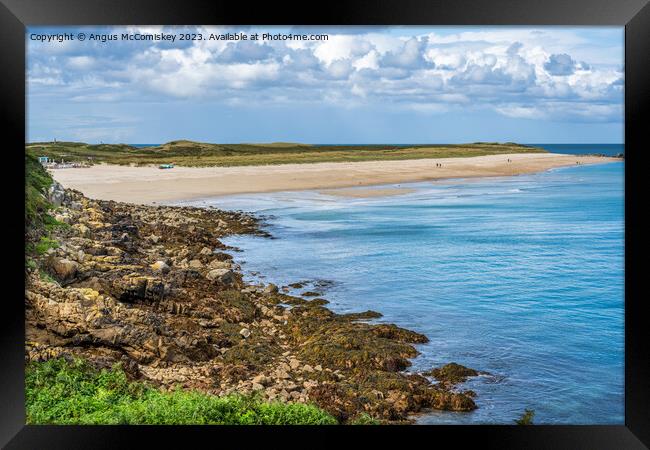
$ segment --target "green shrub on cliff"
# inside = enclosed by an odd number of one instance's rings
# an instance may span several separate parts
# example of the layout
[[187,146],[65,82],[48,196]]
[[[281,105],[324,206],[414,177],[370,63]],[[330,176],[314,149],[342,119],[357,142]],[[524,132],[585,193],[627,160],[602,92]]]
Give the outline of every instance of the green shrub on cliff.
[[44,222],[49,218],[47,211],[52,207],[46,196],[49,188],[53,182],[52,178],[38,161],[37,157],[29,151],[25,151],[25,228],[26,232],[35,230],[43,226]]
[[53,248],[57,248],[59,246],[59,242],[46,236],[41,236],[38,242],[34,246],[34,250],[37,254],[42,255],[46,253],[49,249]]
[[265,424],[269,425],[294,424],[324,425],[337,423],[335,418],[315,406],[295,403],[264,402],[255,397],[235,395],[219,397],[191,391],[176,390],[171,392],[164,392],[140,382],[129,381],[119,365],[110,370],[95,370],[79,359],[71,363],[62,358],[36,363],[30,363],[26,370],[26,407],[28,424],[245,424]]

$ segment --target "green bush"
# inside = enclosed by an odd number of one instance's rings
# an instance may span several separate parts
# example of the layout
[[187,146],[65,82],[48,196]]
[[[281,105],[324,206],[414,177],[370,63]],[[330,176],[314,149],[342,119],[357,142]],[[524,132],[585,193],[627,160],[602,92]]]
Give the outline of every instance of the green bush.
[[516,425],[532,425],[533,423],[533,419],[535,414],[534,410],[527,409],[526,408],[524,412],[519,419],[515,420]]
[[49,249],[54,248],[58,248],[59,244],[57,241],[46,236],[41,236],[38,242],[34,245],[33,249],[36,254],[41,255],[45,254]]
[[313,405],[293,403],[265,402],[254,396],[233,395],[221,397],[213,396],[193,391],[183,391],[179,389],[169,392],[163,392],[143,383],[128,380],[123,370],[117,365],[110,370],[95,370],[81,360],[69,362],[64,359],[54,359],[46,362],[30,363],[26,370],[26,407],[28,424],[230,424],[264,424],[268,425],[295,424],[325,425],[338,423],[335,418]]

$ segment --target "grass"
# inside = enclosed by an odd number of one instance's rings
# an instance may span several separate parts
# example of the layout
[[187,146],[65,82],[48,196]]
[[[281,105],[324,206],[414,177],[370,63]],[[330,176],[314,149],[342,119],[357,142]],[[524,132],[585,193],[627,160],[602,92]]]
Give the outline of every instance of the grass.
[[57,248],[60,244],[49,236],[54,231],[70,228],[69,224],[57,221],[51,214],[53,206],[47,198],[47,193],[53,182],[52,178],[38,161],[36,156],[32,150],[27,150],[25,156],[25,243],[26,257],[36,255],[43,255],[51,248]]
[[41,236],[38,242],[33,246],[33,250],[36,254],[40,255],[44,255],[48,250],[54,248],[54,249],[59,247],[59,243],[57,241],[46,236]]
[[81,360],[77,359],[71,362],[60,358],[44,362],[30,363],[26,369],[26,407],[28,424],[222,424],[234,425],[239,424],[292,425],[303,424],[316,425],[337,424],[336,418],[313,405],[294,403],[264,402],[253,396],[234,395],[219,397],[192,391],[175,390],[170,392],[163,392],[141,382],[129,381],[125,373],[118,365],[109,370],[97,371]]
[[165,163],[173,163],[180,166],[238,166],[325,162],[347,162],[381,160],[398,160],[478,156],[511,153],[535,153],[546,152],[543,149],[511,143],[481,143],[445,145],[417,145],[408,147],[385,145],[336,145],[328,146],[291,143],[251,144],[220,144],[202,143],[184,140],[171,142],[155,147],[138,148],[123,144],[103,144],[97,145],[69,142],[54,142],[32,143],[25,146],[29,151],[61,161],[105,163],[124,165],[157,165]]
[[374,418],[368,414],[366,413],[362,413],[350,422],[351,425],[380,425],[381,423],[380,421]]

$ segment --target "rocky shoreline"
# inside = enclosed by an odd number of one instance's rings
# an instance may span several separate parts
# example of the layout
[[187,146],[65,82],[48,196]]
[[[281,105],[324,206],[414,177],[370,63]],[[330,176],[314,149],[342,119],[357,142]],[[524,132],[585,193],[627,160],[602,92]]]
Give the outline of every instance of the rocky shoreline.
[[148,381],[164,390],[179,386],[216,395],[255,393],[267,400],[315,403],[344,423],[364,413],[386,423],[408,422],[409,416],[429,408],[467,412],[476,408],[473,392],[457,390],[458,384],[480,372],[452,364],[421,374],[403,372],[418,353],[413,344],[428,342],[427,336],[389,324],[373,324],[363,321],[382,316],[373,310],[354,314],[336,314],[325,307],[327,301],[321,298],[309,299],[287,295],[273,285],[247,285],[219,237],[246,233],[267,236],[257,218],[244,213],[187,207],[147,206],[89,199],[77,191],[63,189],[56,183],[50,188],[49,199],[56,207],[53,217],[62,225],[50,234],[58,244],[34,257],[35,265],[26,270],[26,360],[37,361],[62,356],[80,356],[98,367],[109,367],[119,361],[131,377]]

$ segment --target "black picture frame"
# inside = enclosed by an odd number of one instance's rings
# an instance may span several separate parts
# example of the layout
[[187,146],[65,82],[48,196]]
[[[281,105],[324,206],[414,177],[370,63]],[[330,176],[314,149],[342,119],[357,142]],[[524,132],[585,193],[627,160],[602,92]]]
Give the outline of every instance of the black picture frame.
[[[18,229],[21,200],[16,188],[22,180],[22,151],[25,141],[25,27],[36,25],[218,24],[283,25],[608,25],[625,26],[625,259],[625,426],[471,426],[369,427],[333,427],[326,430],[293,426],[284,439],[279,436],[288,429],[261,427],[252,429],[221,427],[26,426],[24,407],[24,303],[19,300],[24,290],[24,269],[11,257],[5,272],[5,287],[2,305],[2,362],[0,443],[8,448],[119,448],[132,446],[137,438],[144,438],[151,446],[203,440],[217,444],[227,437],[238,437],[248,444],[253,434],[267,439],[267,445],[290,445],[286,438],[302,446],[312,444],[305,434],[317,433],[319,442],[336,444],[355,435],[382,440],[398,434],[400,442],[421,442],[438,445],[444,440],[486,448],[539,448],[638,449],[650,447],[650,345],[644,330],[647,316],[643,314],[645,298],[641,284],[642,268],[636,261],[642,261],[641,197],[643,193],[642,154],[645,134],[643,128],[650,101],[650,6],[647,0],[545,0],[438,1],[416,0],[349,0],[335,4],[283,3],[267,1],[257,3],[216,0],[209,2],[156,0],[0,0],[0,64],[2,68],[0,110],[5,128],[3,156],[14,175],[11,181],[5,176],[5,207]],[[7,239],[23,254],[21,239]]]

